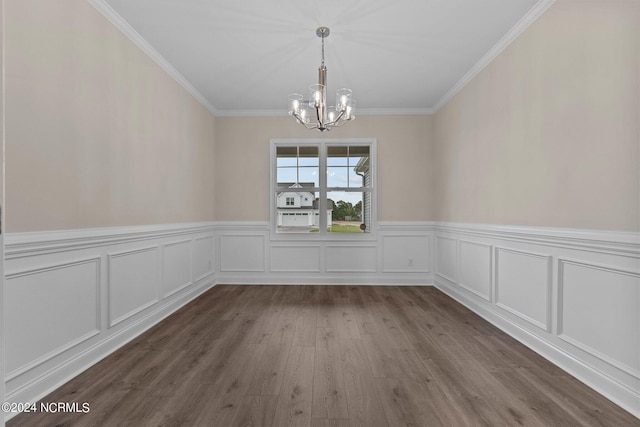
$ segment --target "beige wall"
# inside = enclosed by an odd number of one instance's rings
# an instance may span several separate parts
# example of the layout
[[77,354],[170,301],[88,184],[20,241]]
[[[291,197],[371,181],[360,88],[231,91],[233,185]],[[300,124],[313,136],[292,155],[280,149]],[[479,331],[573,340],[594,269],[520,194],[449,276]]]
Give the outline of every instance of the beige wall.
[[427,221],[433,219],[432,170],[430,166],[432,146],[432,118],[428,116],[362,116],[338,129],[323,133],[307,130],[296,123],[292,117],[220,117],[216,123],[216,154],[215,169],[216,195],[215,218],[222,221],[265,221],[269,219],[269,138],[356,138],[377,137],[378,193],[378,221]]
[[85,0],[42,1],[38,0],[19,0],[5,3],[6,81],[6,212],[7,231],[14,232],[213,220],[213,181],[214,117]]
[[288,117],[220,117],[216,119],[90,5],[82,0],[43,1],[25,0],[6,3],[6,225],[9,232],[214,220],[268,221],[269,138],[374,137],[378,139],[378,219],[384,221],[447,221],[624,230],[640,229],[640,124],[640,3],[633,1],[558,1],[435,116],[361,116],[354,122],[326,134],[305,130]]
[[640,172],[640,1],[573,1],[559,0],[434,117],[436,220],[445,221],[622,230],[638,230],[640,226],[639,198]]

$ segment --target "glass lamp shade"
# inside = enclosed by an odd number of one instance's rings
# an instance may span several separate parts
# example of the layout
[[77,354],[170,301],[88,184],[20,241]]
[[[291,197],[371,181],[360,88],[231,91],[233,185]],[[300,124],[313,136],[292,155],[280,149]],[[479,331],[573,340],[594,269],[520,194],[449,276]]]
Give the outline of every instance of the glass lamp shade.
[[299,112],[300,118],[303,123],[304,124],[308,124],[317,119],[316,114],[316,109],[308,105],[301,105]]
[[338,114],[338,110],[337,112],[335,106],[330,106],[327,110],[327,119],[329,123],[335,122],[336,118]]
[[309,104],[311,107],[318,108],[324,101],[323,96],[325,88],[323,84],[314,84],[309,87],[310,93]]
[[355,117],[356,101],[352,99],[348,102],[344,115],[344,120],[351,120],[355,119]]
[[303,95],[295,93],[289,95],[289,113],[290,115],[299,114],[301,105],[302,105],[303,99]]
[[352,92],[350,89],[345,88],[337,89],[336,96],[336,111],[343,111],[347,106],[350,100],[351,100]]

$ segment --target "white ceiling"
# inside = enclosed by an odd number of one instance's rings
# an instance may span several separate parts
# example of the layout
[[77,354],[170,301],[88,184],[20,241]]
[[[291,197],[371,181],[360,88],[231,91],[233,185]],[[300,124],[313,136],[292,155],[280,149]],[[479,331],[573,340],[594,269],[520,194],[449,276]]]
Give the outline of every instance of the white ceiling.
[[137,42],[217,115],[259,115],[282,114],[287,107],[287,96],[293,92],[307,93],[308,85],[317,82],[317,71],[321,57],[321,41],[314,32],[318,26],[327,26],[332,31],[325,43],[329,101],[333,100],[336,88],[351,87],[360,114],[429,113],[438,109],[467,81],[551,4],[552,0],[274,0],[92,0],[93,4]]

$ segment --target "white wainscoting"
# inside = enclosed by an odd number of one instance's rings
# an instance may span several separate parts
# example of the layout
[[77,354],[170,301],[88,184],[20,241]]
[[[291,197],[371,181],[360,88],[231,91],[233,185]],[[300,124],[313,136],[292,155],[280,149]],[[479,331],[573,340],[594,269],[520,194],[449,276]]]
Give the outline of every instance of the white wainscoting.
[[216,283],[241,284],[350,284],[429,285],[433,283],[432,262],[433,222],[381,222],[374,233],[351,236],[342,235],[335,239],[323,239],[316,235],[309,235],[309,239],[302,239],[300,235],[272,237],[268,222],[218,222],[216,226],[216,233],[219,237],[217,249],[219,270],[216,275]]
[[332,284],[429,285],[435,283],[437,287],[640,418],[640,234],[542,228],[422,222],[381,222],[373,233],[359,240],[287,239],[273,238],[267,222],[214,222],[205,223],[13,234],[6,236],[6,297],[7,401],[24,402],[36,400],[84,370],[217,283],[242,284]]
[[436,246],[436,283],[437,287],[635,415],[640,417],[640,233],[632,233],[448,223],[436,223],[434,227]]
[[215,284],[214,223],[191,223],[166,225],[8,234],[5,239],[6,249],[5,319],[6,323],[6,400],[14,402],[34,402],[120,347]]

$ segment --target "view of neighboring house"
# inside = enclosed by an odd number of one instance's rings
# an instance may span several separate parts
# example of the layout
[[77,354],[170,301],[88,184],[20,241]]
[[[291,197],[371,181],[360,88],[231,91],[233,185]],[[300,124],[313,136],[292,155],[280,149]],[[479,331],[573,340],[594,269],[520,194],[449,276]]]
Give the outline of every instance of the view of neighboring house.
[[[279,183],[278,186],[285,186],[291,189],[291,191],[282,192],[277,195],[277,227],[300,227],[319,228],[319,209],[318,202],[312,192],[303,190],[306,188],[313,188],[315,183]],[[332,214],[333,206],[331,203],[327,208],[327,225],[329,228],[332,224]]]

